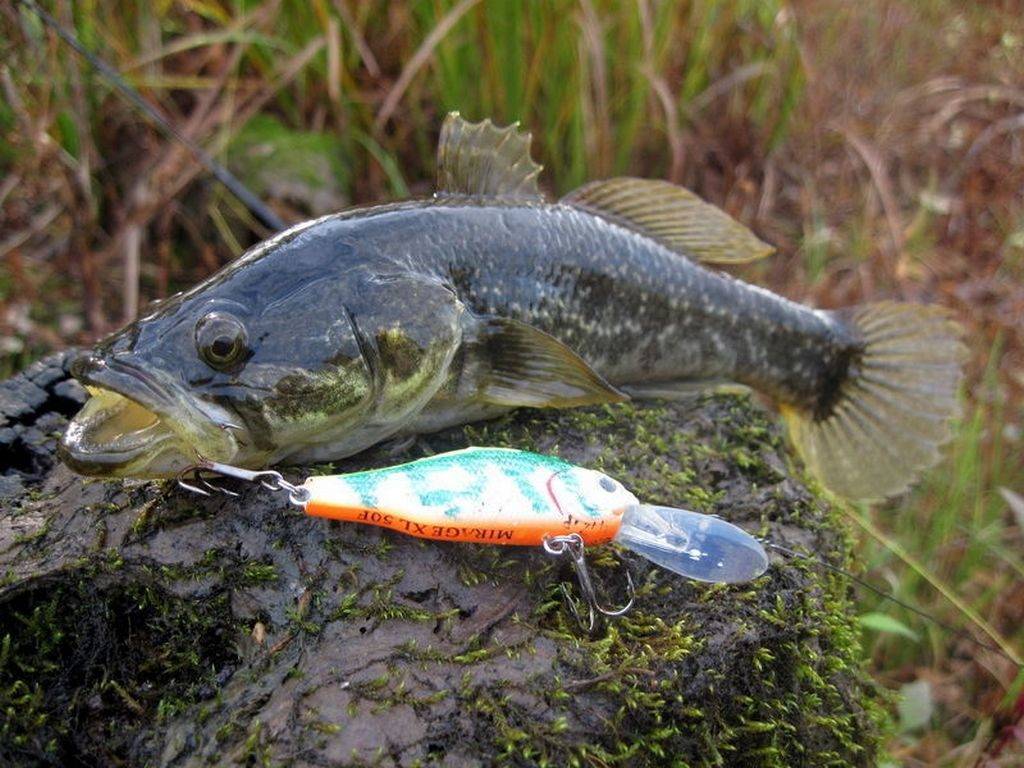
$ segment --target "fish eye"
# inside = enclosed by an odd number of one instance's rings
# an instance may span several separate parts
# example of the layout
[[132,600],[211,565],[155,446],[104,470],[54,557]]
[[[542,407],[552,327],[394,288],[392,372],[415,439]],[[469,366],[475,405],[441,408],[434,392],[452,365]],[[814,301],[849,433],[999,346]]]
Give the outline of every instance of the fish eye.
[[616,490],[617,484],[612,480],[606,476],[602,476],[599,480],[599,484],[602,489],[608,492],[613,492]]
[[195,333],[195,343],[200,356],[207,364],[216,369],[225,369],[239,362],[247,352],[247,334],[244,326],[240,320],[229,313],[221,312],[210,312],[202,317],[196,324]]

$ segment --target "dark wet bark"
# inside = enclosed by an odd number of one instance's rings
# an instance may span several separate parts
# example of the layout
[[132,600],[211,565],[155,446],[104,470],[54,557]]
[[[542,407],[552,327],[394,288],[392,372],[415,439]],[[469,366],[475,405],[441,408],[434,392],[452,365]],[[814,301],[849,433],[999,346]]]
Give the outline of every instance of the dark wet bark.
[[[847,581],[815,567],[775,560],[768,574],[749,586],[715,587],[690,583],[610,547],[591,553],[594,571],[615,598],[623,565],[631,569],[639,589],[637,610],[586,638],[561,604],[557,585],[572,573],[538,551],[424,542],[377,529],[306,518],[271,493],[247,489],[238,500],[197,499],[167,484],[82,481],[52,461],[55,436],[83,398],[55,356],[0,386],[0,495],[0,763],[7,765],[467,765],[504,763],[512,765],[872,765],[879,736],[879,707],[861,669]],[[744,398],[717,396],[683,404],[518,414],[504,420],[432,436],[425,441],[434,452],[472,444],[513,445],[551,453],[610,472],[647,500],[713,512],[793,547],[807,547],[839,564],[846,560],[846,542],[832,512],[793,477],[775,427]],[[419,444],[397,458],[380,452],[338,468],[386,463],[422,455]]]

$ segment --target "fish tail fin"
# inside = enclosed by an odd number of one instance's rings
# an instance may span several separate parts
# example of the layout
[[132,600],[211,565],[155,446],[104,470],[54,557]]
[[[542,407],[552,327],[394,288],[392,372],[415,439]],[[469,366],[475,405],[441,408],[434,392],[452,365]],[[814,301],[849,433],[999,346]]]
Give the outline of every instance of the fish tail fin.
[[900,493],[940,459],[939,447],[951,437],[950,420],[960,413],[957,395],[966,353],[959,325],[940,307],[885,302],[865,305],[836,313],[858,335],[864,348],[842,382],[827,415],[815,414],[790,407],[782,408],[793,442],[808,468],[829,490],[852,500],[878,500]]

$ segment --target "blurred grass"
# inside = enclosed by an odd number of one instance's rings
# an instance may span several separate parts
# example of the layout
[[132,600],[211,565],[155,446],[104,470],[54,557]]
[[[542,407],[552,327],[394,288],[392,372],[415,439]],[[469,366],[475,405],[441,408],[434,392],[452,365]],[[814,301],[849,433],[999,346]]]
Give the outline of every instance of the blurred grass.
[[[1016,431],[1024,413],[1010,413],[996,374],[1004,345],[998,338],[988,354],[988,365],[948,451],[949,461],[930,475],[913,492],[876,515],[891,537],[990,624],[1001,628],[1018,655],[1024,647],[1020,590],[1024,576],[1024,551],[1021,527],[1023,510],[1010,515],[1001,489],[1021,490],[1022,468],[1016,440],[992,431]],[[893,687],[908,683],[922,670],[922,657],[932,659],[924,678],[942,695],[928,731],[900,734],[898,751],[913,754],[927,764],[971,765],[985,745],[985,733],[977,727],[987,710],[998,705],[1011,708],[1024,687],[1024,675],[993,651],[987,651],[873,595],[865,594],[860,602],[865,612],[888,613],[916,631],[919,639],[909,639],[897,633],[876,633],[868,645],[869,656],[884,682]],[[958,627],[969,626],[968,618],[954,609],[917,571],[907,567],[891,550],[864,542],[865,566],[869,573],[878,574],[896,596]],[[993,640],[974,630],[971,635],[991,646]],[[1002,684],[993,687],[984,679],[988,674]],[[977,665],[985,668],[987,675],[978,673]],[[1019,752],[1010,758],[1019,761]]]
[[[1020,526],[999,489],[1024,493],[1021,435],[1024,376],[1024,149],[1013,121],[1024,109],[1024,16],[1016,2],[781,0],[553,0],[544,3],[513,0],[267,0],[185,0],[136,3],[117,0],[43,3],[116,67],[176,124],[230,165],[292,221],[343,205],[431,192],[435,138],[444,113],[455,108],[471,119],[519,120],[533,132],[548,191],[558,194],[594,177],[626,173],[683,182],[754,227],[780,253],[743,275],[797,300],[833,307],[884,297],[944,303],[964,322],[973,351],[963,422],[946,462],[909,496],[872,514],[877,524],[1015,644],[1024,648],[1024,567]],[[29,15],[7,4],[0,8],[0,213],[0,377],[52,349],[92,340],[132,315],[136,304],[187,287],[266,234],[239,204],[136,115]],[[1008,701],[1015,672],[999,659],[866,593],[860,607],[909,625],[923,639],[865,628],[866,652],[880,680],[894,689],[915,680],[928,682],[936,707],[926,726],[899,735],[892,749],[905,763],[973,765]],[[866,537],[859,544],[866,571],[905,599],[962,626],[966,620],[891,552]]]
[[[606,0],[523,3],[517,0],[384,2],[277,0],[262,3],[195,0],[143,4],[111,0],[49,3],[89,48],[105,56],[176,124],[235,167],[246,160],[236,138],[257,113],[273,115],[284,128],[334,143],[343,169],[334,180],[352,203],[430,192],[436,136],[443,114],[456,108],[472,119],[519,120],[534,133],[548,188],[559,194],[596,175],[628,172],[665,176],[700,187],[707,171],[731,187],[730,152],[763,158],[785,133],[804,78],[794,33],[780,1],[727,3],[693,0],[623,4]],[[41,233],[43,238],[64,237],[77,257],[59,264],[82,281],[68,286],[82,309],[63,312],[69,328],[83,315],[86,336],[106,332],[131,315],[133,291],[149,299],[190,284],[261,234],[231,200],[207,184],[191,184],[195,166],[141,120],[67,48],[48,35],[31,13],[5,8],[6,79],[17,99],[0,105],[0,125],[9,139],[0,158],[0,173],[33,176],[36,182],[66,176],[58,191],[69,213]],[[40,271],[23,269],[20,280],[0,282],[0,298],[18,296],[23,324],[42,335],[59,324],[62,308],[41,300],[56,259],[48,258]],[[712,113],[716,127],[734,127],[744,146],[717,148],[714,168],[692,160],[686,129],[708,130]],[[177,238],[154,260],[123,252],[128,231],[145,225]],[[4,212],[32,233],[32,202],[54,192],[21,188],[10,190]],[[314,213],[310,200],[275,200],[292,221]],[[127,265],[141,261],[141,282]],[[35,250],[20,247],[16,260]],[[753,205],[747,198],[730,207]]]

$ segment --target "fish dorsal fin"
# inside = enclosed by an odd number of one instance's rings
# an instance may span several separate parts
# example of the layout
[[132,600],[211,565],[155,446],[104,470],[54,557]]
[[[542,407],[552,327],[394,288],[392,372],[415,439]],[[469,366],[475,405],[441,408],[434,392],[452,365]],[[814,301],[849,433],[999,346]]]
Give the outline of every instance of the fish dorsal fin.
[[629,398],[610,384],[587,364],[580,356],[554,337],[532,326],[512,319],[490,317],[482,318],[472,337],[473,356],[481,365],[477,380],[479,395],[484,401],[498,405],[514,407],[566,407],[623,401]]
[[586,184],[562,198],[562,202],[591,212],[626,226],[657,241],[669,249],[684,256],[708,263],[745,263],[767,256],[775,249],[762,242],[748,229],[720,209],[704,201],[691,191],[665,181],[620,177]]
[[543,200],[536,180],[543,167],[532,160],[530,153],[531,133],[518,130],[518,122],[499,129],[488,118],[478,123],[471,123],[463,119],[457,111],[447,116],[442,127],[438,149],[437,167],[438,187],[437,196],[483,196]]

